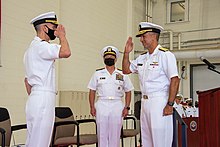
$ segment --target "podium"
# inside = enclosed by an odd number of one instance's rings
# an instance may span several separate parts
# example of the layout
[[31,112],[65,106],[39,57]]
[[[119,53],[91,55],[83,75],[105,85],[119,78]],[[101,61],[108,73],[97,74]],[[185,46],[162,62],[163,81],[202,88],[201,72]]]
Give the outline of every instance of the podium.
[[220,147],[220,87],[218,88],[212,89],[205,91],[197,91],[198,96],[199,100],[199,122],[198,120],[199,126],[199,137],[200,147]]
[[[187,131],[187,146],[190,147],[199,147],[199,134],[198,121],[198,117],[186,117],[188,118],[183,118],[183,120],[186,124],[188,126]],[[178,147],[182,147],[182,139],[181,141],[182,135],[181,130],[181,126],[182,125],[178,124]]]

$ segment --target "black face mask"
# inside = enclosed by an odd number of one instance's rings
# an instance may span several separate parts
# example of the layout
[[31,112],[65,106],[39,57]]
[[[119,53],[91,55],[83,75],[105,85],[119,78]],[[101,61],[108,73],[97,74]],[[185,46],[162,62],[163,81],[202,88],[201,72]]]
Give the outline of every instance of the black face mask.
[[198,104],[195,104],[195,107],[198,108]]
[[110,58],[106,58],[104,61],[104,62],[107,66],[111,66],[115,64],[114,61],[115,59]]
[[47,25],[46,27],[48,28],[48,33],[44,32],[49,36],[50,40],[54,40],[56,37],[54,34],[55,30],[50,29]]
[[192,106],[192,105],[191,101],[189,104],[188,102],[188,106]]

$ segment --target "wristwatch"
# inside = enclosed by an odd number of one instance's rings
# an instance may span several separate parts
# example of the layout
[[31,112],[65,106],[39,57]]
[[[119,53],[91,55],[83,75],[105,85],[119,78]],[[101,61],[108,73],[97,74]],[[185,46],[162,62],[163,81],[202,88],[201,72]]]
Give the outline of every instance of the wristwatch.
[[126,110],[130,110],[130,107],[128,106],[124,108],[128,109]]
[[174,102],[169,102],[168,100],[167,105],[172,106],[174,105]]

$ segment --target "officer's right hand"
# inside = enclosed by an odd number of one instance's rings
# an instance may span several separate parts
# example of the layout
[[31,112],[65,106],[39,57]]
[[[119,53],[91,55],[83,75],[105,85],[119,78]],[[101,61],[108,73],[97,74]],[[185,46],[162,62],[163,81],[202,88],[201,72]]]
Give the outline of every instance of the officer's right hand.
[[54,33],[55,36],[59,38],[65,37],[66,34],[65,29],[63,25],[59,24],[56,29]]
[[132,37],[129,37],[127,41],[125,46],[124,53],[129,53],[133,50],[133,46]]
[[95,108],[91,108],[90,110],[90,114],[93,116],[96,116],[96,109]]

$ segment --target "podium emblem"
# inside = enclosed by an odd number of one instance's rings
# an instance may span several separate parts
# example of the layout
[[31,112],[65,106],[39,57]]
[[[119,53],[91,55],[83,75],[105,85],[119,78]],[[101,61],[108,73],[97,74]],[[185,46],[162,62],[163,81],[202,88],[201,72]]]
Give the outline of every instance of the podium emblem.
[[193,131],[193,132],[197,130],[197,125],[196,121],[191,121],[190,124],[190,130]]

